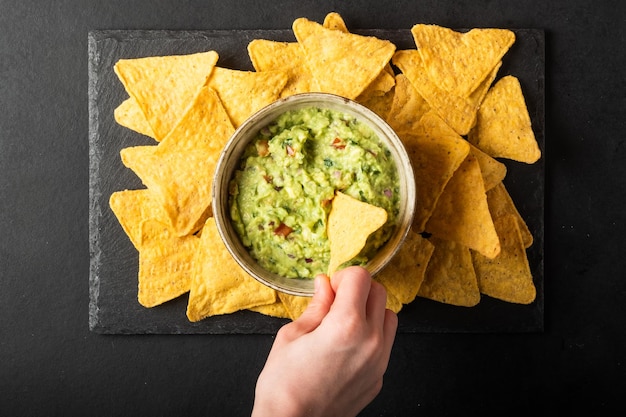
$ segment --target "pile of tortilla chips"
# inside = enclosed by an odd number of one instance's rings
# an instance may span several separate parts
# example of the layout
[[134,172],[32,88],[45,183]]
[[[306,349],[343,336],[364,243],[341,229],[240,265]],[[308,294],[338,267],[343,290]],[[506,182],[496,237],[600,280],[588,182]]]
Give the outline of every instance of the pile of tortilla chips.
[[[459,306],[474,306],[483,294],[513,303],[531,303],[536,295],[525,251],[534,239],[502,183],[507,170],[500,157],[533,164],[540,156],[519,82],[511,75],[496,80],[502,58],[515,40],[512,31],[497,29],[476,29],[463,33],[432,25],[415,25],[411,30],[417,48],[397,51],[394,44],[386,40],[350,33],[340,15],[330,12],[322,25],[301,17],[292,23],[296,43],[257,39],[250,42],[247,49],[255,71],[242,71],[218,66],[218,52],[119,60],[114,69],[129,96],[115,111],[115,120],[121,125],[155,139],[155,145],[130,147],[121,150],[121,161],[141,179],[146,189],[117,191],[110,196],[110,206],[139,254],[138,301],[145,307],[154,307],[189,292],[187,318],[192,321],[245,309],[276,317],[298,318],[310,299],[276,292],[248,276],[230,256],[218,234],[211,210],[211,182],[217,159],[228,138],[247,117],[269,103],[292,94],[319,91],[337,94],[360,102],[381,115],[400,135],[412,160],[417,188],[417,208],[411,232],[394,260],[374,278],[388,289],[388,306],[396,312],[419,296]],[[328,222],[334,256],[332,270],[359,252],[366,237],[384,222],[387,214],[338,194]],[[342,218],[361,218],[360,225],[353,225]],[[362,209],[364,217],[350,214]]]

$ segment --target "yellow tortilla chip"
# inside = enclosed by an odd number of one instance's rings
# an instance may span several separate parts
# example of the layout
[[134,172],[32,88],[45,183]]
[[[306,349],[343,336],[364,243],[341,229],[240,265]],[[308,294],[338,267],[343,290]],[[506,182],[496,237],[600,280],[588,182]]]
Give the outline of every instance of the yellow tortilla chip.
[[267,316],[279,318],[291,318],[284,304],[279,300],[272,304],[265,305],[253,307],[249,308],[250,311],[256,312]]
[[416,204],[413,225],[413,229],[418,233],[424,231],[428,220],[432,214],[438,200],[450,178],[469,154],[469,144],[446,124],[440,117],[428,111],[421,119],[417,130],[411,134],[400,135],[412,163],[416,186]]
[[109,204],[125,232],[136,249],[140,250],[142,240],[141,233],[142,227],[142,223],[147,220],[156,220],[162,223],[168,224],[169,220],[161,205],[157,201],[150,190],[144,189],[139,190],[129,190],[114,192],[110,197]]
[[163,56],[119,60],[115,65],[114,69],[129,95],[134,99],[141,109],[157,140],[161,140],[171,131],[206,81],[210,75],[218,59],[218,54],[214,51],[185,55]]
[[380,73],[389,62],[395,50],[395,45],[391,42],[373,37],[359,35],[326,28],[319,24],[304,18],[297,18],[293,24],[293,30],[297,40],[304,50],[308,66],[318,83],[321,91],[335,94],[352,99],[356,99]]
[[388,291],[387,290],[386,297],[386,303],[385,308],[390,310],[397,314],[401,311],[403,305],[397,298],[394,294]]
[[505,178],[507,171],[506,165],[494,159],[471,144],[470,149],[471,154],[476,158],[479,164],[483,178],[485,189],[487,192],[500,183]]
[[478,87],[478,88],[471,93],[468,98],[470,102],[473,106],[479,107],[493,83],[502,64],[501,60],[493,69]]
[[536,291],[521,235],[519,229],[518,219],[510,214],[495,219],[496,229],[499,233],[502,249],[499,255],[493,259],[489,259],[477,253],[473,253],[473,261],[481,293],[507,302],[524,304],[528,304],[534,301],[536,297]]
[[435,249],[426,270],[425,277],[418,291],[418,296],[443,303],[459,306],[470,307],[477,305],[480,301],[480,293],[476,275],[473,267],[471,254],[469,249],[460,243],[430,237]]
[[222,102],[214,90],[205,85],[200,91],[170,134],[157,146],[157,152],[161,155],[172,152],[183,151],[206,152],[219,155],[228,140],[235,130],[225,109]]
[[338,30],[347,34],[349,31],[345,22],[339,13],[335,12],[329,12],[325,17],[323,24],[324,27],[330,29],[334,30]]
[[197,225],[207,218],[210,210],[212,176],[217,162],[217,155],[213,156],[202,152],[186,151],[171,152],[163,154],[156,153],[156,146],[139,146],[122,149],[120,153],[123,164],[137,174],[147,188],[151,190],[168,215],[169,223],[180,237],[197,231]]
[[476,125],[469,135],[468,140],[483,151],[495,158],[506,158],[530,164],[535,162],[542,156],[532,128],[531,122],[519,81],[516,77],[507,76],[500,79],[488,92],[478,112]]
[[371,97],[379,96],[383,96],[392,89],[395,85],[395,77],[383,69],[380,73],[366,88],[356,99],[358,101],[366,100]]
[[466,135],[475,124],[478,104],[467,98],[444,90],[429,78],[418,51],[416,50],[403,50],[395,52],[392,61],[407,77],[413,86],[428,103],[431,109],[435,111],[442,119],[460,135]]
[[286,72],[288,80],[280,94],[280,99],[296,94],[308,92],[318,91],[319,88],[305,61],[305,57],[300,45],[296,42],[281,42],[259,39],[255,39],[248,44],[248,53],[251,60],[256,71],[265,71],[280,70]]
[[356,101],[368,108],[374,112],[383,119],[387,118],[391,110],[393,99],[395,93],[395,89],[393,88],[385,94],[381,95],[359,96]]
[[[381,96],[385,94],[394,87],[395,83],[394,75],[390,65],[388,63],[383,70],[378,75],[357,98],[357,101],[364,101],[373,96]],[[323,26],[328,29],[337,30],[346,33],[350,33],[342,17],[337,12],[331,12],[324,18]]]
[[260,283],[246,273],[235,261],[226,248],[217,230],[214,219],[210,217],[203,228],[197,253],[195,258],[196,266],[190,286],[190,291],[186,315],[190,321],[195,322],[211,316],[225,314],[262,305],[274,304],[276,300],[276,291]]
[[435,247],[426,239],[411,230],[408,234],[402,246],[396,255],[384,269],[375,275],[374,279],[382,284],[387,290],[388,294],[392,294],[401,304],[408,304],[414,300],[423,281],[426,269]]
[[330,258],[328,270],[328,276],[332,276],[342,264],[349,261],[359,254],[365,245],[369,235],[384,225],[388,216],[386,210],[370,204],[362,202],[341,192],[337,192],[333,200],[331,210],[328,218],[327,233],[330,245]]
[[177,237],[168,226],[160,222],[148,219],[142,223],[142,243],[139,253],[138,302],[145,307],[153,307],[175,298],[189,291],[193,269],[193,260],[199,244],[199,238],[193,235]]
[[210,211],[212,177],[222,148],[234,130],[227,118],[215,93],[211,89],[204,87],[176,128],[158,146],[143,146],[126,148],[121,151],[122,163],[136,173],[142,181],[157,197],[168,215],[172,226],[180,236],[195,232],[199,224],[203,224]]
[[421,117],[430,109],[428,104],[425,100],[412,85],[405,74],[397,74],[396,79],[395,92],[393,98],[392,105],[386,119],[389,125],[398,133],[415,131],[418,127]]
[[278,99],[288,80],[288,72],[277,70],[256,72],[235,70],[219,67],[215,67],[207,84],[216,91],[235,128],[239,126],[255,112]]
[[149,137],[155,139],[155,135],[150,125],[147,121],[137,102],[131,97],[121,103],[114,111],[114,117],[117,123],[132,130]]
[[311,300],[311,297],[299,296],[292,295],[280,292],[277,292],[278,297],[284,306],[290,319],[295,320],[301,316],[308,306]]
[[158,155],[177,151],[207,151],[220,153],[227,140],[235,130],[220,100],[215,91],[205,86],[199,90],[197,95],[173,129],[154,150]]
[[440,238],[460,243],[479,252],[488,258],[494,258],[500,251],[500,244],[498,238],[488,206],[482,176],[478,162],[473,155],[469,155],[463,162],[448,182],[437,203],[436,207],[426,225],[426,231]]
[[514,203],[504,184],[502,182],[487,192],[487,198],[489,209],[494,220],[500,217],[509,215],[513,216],[518,220],[518,224],[522,238],[523,243],[525,248],[529,248],[533,242],[533,236],[522,216],[521,216]]
[[504,29],[473,29],[466,33],[461,33],[436,25],[417,24],[410,29],[416,45],[430,79],[443,90],[450,92],[461,97],[468,97],[480,84],[494,68],[515,41],[515,35],[512,31]]

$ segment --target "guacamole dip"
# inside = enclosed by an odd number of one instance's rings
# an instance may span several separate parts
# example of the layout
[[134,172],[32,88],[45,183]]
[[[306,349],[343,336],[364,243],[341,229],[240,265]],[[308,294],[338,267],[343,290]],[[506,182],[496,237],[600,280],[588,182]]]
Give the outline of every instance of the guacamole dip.
[[395,227],[399,209],[399,182],[396,166],[389,151],[370,128],[349,115],[327,109],[311,107],[287,112],[278,117],[276,121],[263,128],[245,150],[238,169],[230,183],[230,213],[232,222],[240,238],[251,254],[265,269],[289,278],[313,278],[317,273],[326,273],[330,256],[326,228],[327,219],[336,190],[368,203],[384,208],[388,214],[388,222],[370,237],[367,244],[359,256],[353,260],[352,264],[365,264],[374,254],[377,249],[389,239]]

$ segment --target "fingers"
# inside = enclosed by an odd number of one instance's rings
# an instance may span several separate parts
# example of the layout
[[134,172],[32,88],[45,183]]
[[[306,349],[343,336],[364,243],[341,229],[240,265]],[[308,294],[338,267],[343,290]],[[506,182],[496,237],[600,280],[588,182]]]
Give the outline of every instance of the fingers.
[[368,271],[361,267],[350,267],[336,273],[331,280],[325,275],[317,276],[315,283],[316,291],[307,308],[299,318],[281,329],[281,337],[292,340],[304,334],[314,331],[322,322],[332,308],[333,313],[344,317],[355,314],[374,328],[382,332],[386,352],[390,353],[397,328],[397,315],[386,308],[386,289],[379,283],[372,280]]
[[369,295],[372,281],[369,273],[365,268],[353,266],[344,269],[335,273],[332,278],[331,283],[335,293],[335,303],[332,308],[356,311],[361,315],[366,316],[366,305]]
[[367,270],[361,267],[350,267],[337,272],[332,278],[331,283],[336,294],[336,305],[343,306],[352,310],[356,310],[375,325],[382,327],[384,320],[384,315],[387,297],[385,288],[379,283],[372,280],[371,276]]
[[375,281],[372,281],[368,299],[367,298],[366,310],[368,319],[375,327],[382,328],[384,324],[387,298],[387,292],[383,285]]
[[386,308],[387,295],[386,290],[383,285],[373,280],[367,305],[367,309],[368,321],[372,324],[375,329],[379,329],[382,333],[383,344],[382,349],[386,358],[385,363],[389,360],[397,329],[398,323],[398,319],[396,313]]
[[397,330],[398,324],[398,319],[397,315],[392,311],[386,308],[384,316],[383,332],[384,346],[384,351],[388,359],[391,353],[392,348]]
[[297,337],[301,335],[312,331],[319,326],[323,319],[327,314],[334,300],[335,296],[334,292],[330,284],[328,276],[322,275],[318,275],[315,279],[315,293],[306,309],[298,319],[291,323],[292,326],[293,336]]

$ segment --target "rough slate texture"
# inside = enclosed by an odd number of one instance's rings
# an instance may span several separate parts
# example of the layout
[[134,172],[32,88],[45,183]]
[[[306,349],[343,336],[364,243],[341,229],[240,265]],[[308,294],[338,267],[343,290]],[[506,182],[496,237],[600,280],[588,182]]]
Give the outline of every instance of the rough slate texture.
[[[138,254],[124,233],[108,205],[108,197],[116,190],[144,188],[139,179],[120,162],[119,151],[124,147],[155,143],[150,138],[146,138],[116,124],[113,118],[113,109],[127,97],[112,69],[117,59],[146,56],[190,53],[214,49],[220,54],[218,65],[234,69],[253,70],[245,49],[250,40],[257,38],[290,41],[296,40],[290,30],[245,30],[241,31],[98,31],[89,33],[90,193],[90,285],[89,328],[98,333],[133,334],[137,333],[184,334],[273,334],[285,321],[245,311],[234,314],[209,318],[197,323],[190,323],[185,316],[187,297],[183,296],[173,301],[151,309],[144,308],[136,302]],[[399,333],[431,332],[543,332],[544,298],[544,157],[535,164],[527,165],[506,161],[508,172],[505,183],[519,210],[533,232],[535,241],[528,254],[537,289],[537,301],[527,306],[506,303],[484,296],[478,306],[471,308],[454,307],[419,298],[399,313]],[[509,74],[519,77],[524,92],[536,137],[545,156],[544,136],[545,132],[544,107],[545,80],[544,33],[539,30],[516,29],[516,42],[505,57],[498,77]],[[400,49],[415,48],[410,32],[406,30],[366,30],[357,32],[391,40]]]

